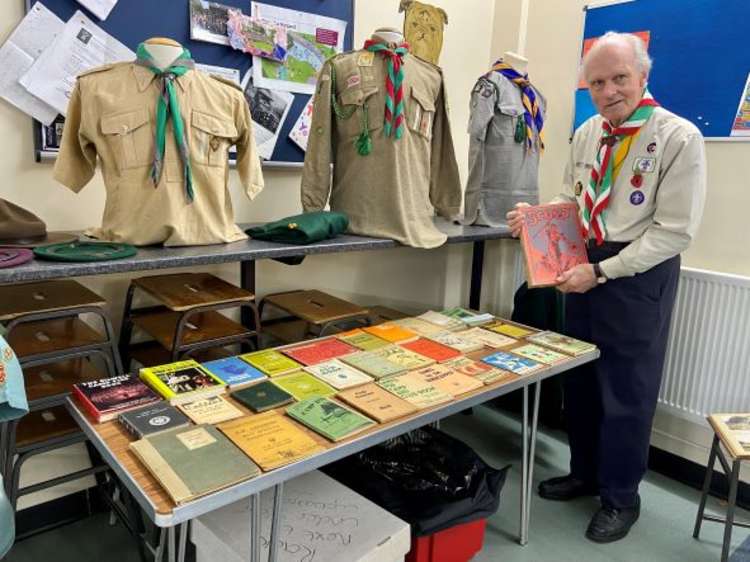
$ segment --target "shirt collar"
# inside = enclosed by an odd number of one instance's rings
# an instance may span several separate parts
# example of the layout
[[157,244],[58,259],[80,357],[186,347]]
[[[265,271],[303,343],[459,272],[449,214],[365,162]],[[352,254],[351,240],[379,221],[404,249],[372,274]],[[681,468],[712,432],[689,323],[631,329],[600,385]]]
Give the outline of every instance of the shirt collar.
[[[132,66],[139,92],[144,92],[156,77],[156,75],[148,69],[138,64],[133,64]],[[176,82],[183,92],[189,88],[193,78],[194,70],[192,70],[185,73],[184,75],[176,77]]]

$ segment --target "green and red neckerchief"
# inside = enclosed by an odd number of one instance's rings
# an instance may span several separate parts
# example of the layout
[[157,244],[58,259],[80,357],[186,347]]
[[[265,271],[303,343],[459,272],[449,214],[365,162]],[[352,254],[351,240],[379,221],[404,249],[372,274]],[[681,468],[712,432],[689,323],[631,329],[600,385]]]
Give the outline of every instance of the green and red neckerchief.
[[582,231],[586,240],[592,228],[598,245],[603,244],[606,231],[606,224],[604,213],[609,203],[613,179],[614,160],[613,155],[615,144],[638,133],[642,126],[648,121],[658,104],[646,88],[641,100],[635,110],[626,121],[618,127],[613,127],[606,119],[602,124],[603,131],[599,146],[596,163],[592,171],[589,184],[584,194],[584,204],[581,214]]
[[371,52],[377,53],[388,60],[388,68],[385,85],[386,89],[384,132],[386,137],[393,135],[397,140],[402,137],[404,124],[404,106],[403,83],[404,79],[403,58],[410,51],[407,43],[403,42],[394,48],[389,47],[387,43],[381,41],[367,40],[364,45],[364,49]]
[[145,67],[156,75],[160,80],[160,95],[157,103],[156,117],[155,150],[151,177],[155,187],[159,184],[163,170],[166,139],[166,124],[171,114],[175,139],[183,165],[186,196],[192,202],[195,196],[193,188],[192,175],[188,145],[184,122],[180,110],[179,102],[174,83],[175,78],[183,75],[194,68],[194,62],[189,51],[184,48],[182,54],[166,69],[161,69],[154,65],[152,57],[143,43],[138,46],[136,64]]

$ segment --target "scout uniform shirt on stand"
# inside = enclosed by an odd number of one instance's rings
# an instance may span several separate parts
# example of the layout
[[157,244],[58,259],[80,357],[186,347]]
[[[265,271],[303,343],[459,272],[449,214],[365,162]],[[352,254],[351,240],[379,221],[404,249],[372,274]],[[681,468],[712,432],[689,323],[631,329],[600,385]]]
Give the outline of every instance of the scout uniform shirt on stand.
[[[350,221],[349,231],[356,234],[394,239],[409,246],[431,248],[443,244],[447,237],[435,227],[433,220],[434,210],[446,218],[452,218],[459,213],[462,195],[448,119],[442,74],[439,68],[408,53],[403,56],[403,108],[405,120],[400,138],[385,134],[386,79],[389,66],[388,56],[365,49],[334,56],[324,66],[318,77],[311,127],[302,180],[302,206],[306,212],[322,210],[330,197],[331,210],[346,213]],[[371,152],[363,155],[358,151],[359,141],[369,128]],[[333,162],[333,186],[330,170]]]
[[103,66],[81,74],[69,102],[61,147],[54,171],[54,178],[77,193],[93,178],[97,155],[100,160],[107,195],[101,228],[88,229],[87,234],[103,240],[145,245],[163,242],[165,246],[195,245],[237,241],[248,238],[235,223],[228,185],[228,148],[234,144],[237,148],[237,169],[246,195],[252,200],[263,188],[263,180],[248,105],[241,90],[229,82],[192,69],[174,79],[189,152],[194,200],[186,197],[183,165],[174,136],[171,115],[167,124],[163,172],[157,186],[151,178],[155,149],[156,106],[160,95],[160,79],[150,70],[131,61]]

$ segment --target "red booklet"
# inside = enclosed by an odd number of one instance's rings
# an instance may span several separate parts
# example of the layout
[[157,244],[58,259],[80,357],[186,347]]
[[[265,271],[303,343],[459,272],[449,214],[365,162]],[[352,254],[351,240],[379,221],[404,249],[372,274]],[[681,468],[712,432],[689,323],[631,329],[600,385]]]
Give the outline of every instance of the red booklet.
[[162,399],[134,375],[127,374],[86,382],[78,383],[73,385],[72,393],[76,400],[96,423],[99,423],[113,419],[121,413],[154,403],[158,402]]
[[418,338],[418,339],[399,344],[399,346],[439,362],[443,362],[457,357],[462,355],[460,352],[452,348],[426,338]]
[[519,208],[524,218],[524,227],[521,233],[521,243],[526,259],[528,286],[533,287],[555,286],[557,277],[565,271],[579,264],[589,263],[579,221],[577,204],[573,203],[562,203]]
[[304,365],[312,365],[333,359],[342,356],[358,352],[360,350],[334,337],[318,340],[314,340],[308,343],[297,345],[291,347],[278,349],[283,353],[300,363]]

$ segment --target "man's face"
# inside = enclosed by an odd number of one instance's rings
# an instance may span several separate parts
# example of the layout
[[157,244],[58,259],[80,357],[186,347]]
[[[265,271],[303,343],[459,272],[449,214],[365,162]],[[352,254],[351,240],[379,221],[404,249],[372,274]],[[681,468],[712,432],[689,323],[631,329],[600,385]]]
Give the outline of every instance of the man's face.
[[587,65],[585,78],[594,104],[601,115],[615,126],[619,126],[633,113],[641,99],[646,80],[646,75],[637,69],[634,53],[630,47],[625,45],[607,45],[593,55]]

